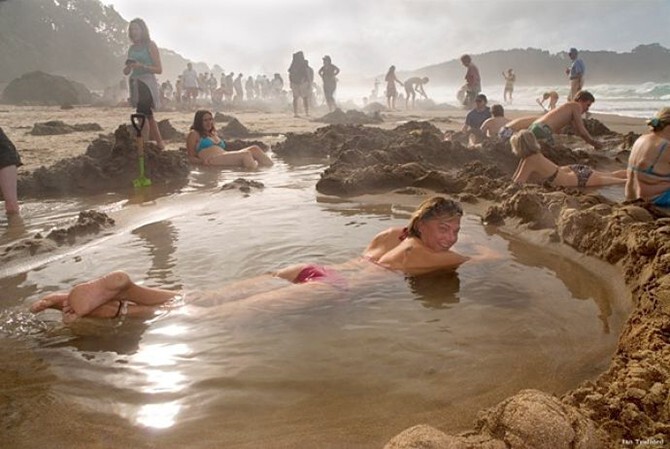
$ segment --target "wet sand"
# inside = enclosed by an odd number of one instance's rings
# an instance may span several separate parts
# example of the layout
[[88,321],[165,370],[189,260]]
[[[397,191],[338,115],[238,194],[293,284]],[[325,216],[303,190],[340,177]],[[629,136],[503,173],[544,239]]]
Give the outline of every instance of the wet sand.
[[[100,134],[110,134],[121,124],[128,123],[132,109],[119,107],[77,107],[71,110],[62,110],[58,107],[19,107],[7,105],[0,105],[0,121],[6,133],[15,144],[20,153],[24,165],[20,171],[33,170],[41,166],[49,166],[61,159],[83,154],[90,143]],[[319,109],[313,111],[311,119],[306,117],[294,118],[290,111],[283,112],[223,111],[229,115],[233,115],[250,130],[280,136],[290,132],[297,133],[312,132],[326,124],[311,120],[326,115],[327,110]],[[391,129],[409,120],[427,120],[444,131],[455,131],[461,128],[467,111],[455,108],[450,110],[424,111],[417,110],[392,112],[381,112],[385,122],[375,126],[385,129]],[[44,122],[52,120],[60,120],[68,124],[89,123],[98,123],[104,130],[100,132],[77,132],[65,135],[43,136],[34,136],[29,133],[35,122]],[[593,113],[593,117],[602,121],[614,131],[623,134],[631,131],[640,134],[646,131],[643,119]],[[175,129],[183,133],[187,133],[192,123],[194,113],[185,111],[156,112],[157,120],[168,119]],[[505,115],[511,119],[532,115],[539,115],[539,111],[508,111]],[[167,141],[167,149],[175,150],[186,145],[184,141]],[[222,128],[226,123],[219,123],[217,127]],[[267,138],[271,142],[277,139]]]
[[[596,423],[599,431],[609,434],[609,445],[580,443],[590,448],[619,447],[622,438],[664,437],[659,398],[667,397],[667,370],[660,372],[655,366],[667,367],[668,358],[667,347],[659,344],[667,339],[667,320],[658,314],[667,306],[665,247],[659,236],[667,231],[662,217],[616,206],[603,206],[600,199],[595,203],[596,211],[588,209],[591,200],[577,193],[559,192],[567,199],[556,207],[556,194],[549,194],[538,188],[528,188],[519,193],[559,215],[551,227],[546,224],[547,216],[530,216],[516,197],[497,193],[494,202],[500,204],[510,230],[536,236],[539,231],[531,231],[533,223],[550,233],[552,229],[568,245],[579,251],[623,266],[624,276],[634,294],[633,303],[637,307],[623,332],[619,352],[606,372],[563,396],[560,407],[566,407],[565,414],[572,416],[573,410],[581,410],[581,415],[572,422],[585,422],[583,430]],[[68,111],[52,108],[19,108],[3,106],[0,110],[0,119],[6,132],[18,147],[26,165],[20,170],[33,170],[41,165],[49,165],[57,160],[81,154],[98,133],[77,133],[60,136],[39,137],[27,134],[35,121],[62,120],[68,124],[98,122],[106,133],[110,133],[129,116],[129,109],[83,107]],[[271,143],[278,141],[287,132],[311,132],[326,125],[304,119],[296,119],[287,113],[232,112],[248,129],[275,135],[265,138]],[[391,129],[409,120],[428,120],[443,131],[460,129],[466,111],[456,109],[445,111],[418,111],[386,113],[381,128]],[[643,120],[616,116],[592,114],[611,129],[622,134],[629,132],[641,133],[646,130]],[[499,418],[504,411],[488,411],[484,421],[480,421],[476,429],[482,435],[494,435],[500,432]],[[157,114],[158,119],[167,118],[178,131],[186,132],[192,118],[190,112],[162,112]],[[537,405],[547,400],[530,395],[519,399],[532,404],[526,408],[540,414],[544,411]],[[388,447],[411,447],[428,434],[419,432],[420,438],[412,443],[403,443],[399,440]],[[515,111],[507,114],[510,118],[537,114],[537,111],[520,112]],[[649,295],[649,286],[662,292],[660,301]],[[629,414],[613,419],[607,415],[607,409]],[[640,406],[632,412],[629,407],[639,401],[651,401],[649,406]],[[185,144],[180,141],[168,142],[168,149],[177,149]],[[576,211],[572,197],[583,201]],[[603,235],[586,233],[605,228]],[[640,225],[636,229],[624,227],[632,223]],[[483,211],[492,203],[478,205]],[[545,424],[539,421],[536,428],[541,430]],[[601,435],[592,440],[607,439]],[[475,447],[495,447],[482,444]],[[621,221],[623,215],[629,218]]]

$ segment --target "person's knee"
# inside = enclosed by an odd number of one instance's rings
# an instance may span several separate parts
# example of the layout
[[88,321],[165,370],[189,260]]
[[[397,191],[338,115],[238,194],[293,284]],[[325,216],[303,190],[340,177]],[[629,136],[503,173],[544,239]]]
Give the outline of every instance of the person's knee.
[[245,168],[256,168],[258,164],[254,158],[252,153],[249,149],[240,150],[244,153],[242,153],[242,163]]

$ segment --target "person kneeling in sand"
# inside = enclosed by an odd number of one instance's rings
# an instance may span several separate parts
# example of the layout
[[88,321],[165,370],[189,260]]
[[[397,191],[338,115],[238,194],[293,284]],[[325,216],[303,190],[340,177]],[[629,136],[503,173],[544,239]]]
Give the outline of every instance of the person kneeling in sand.
[[[407,227],[393,227],[381,232],[375,236],[360,258],[332,267],[310,264],[293,265],[272,274],[247,280],[228,286],[223,291],[211,293],[218,299],[232,295],[243,295],[245,302],[260,301],[276,301],[289,298],[304,298],[310,291],[319,296],[329,292],[341,297],[343,291],[349,291],[357,285],[368,285],[372,282],[385,282],[393,272],[406,276],[417,276],[433,272],[454,270],[467,261],[495,260],[500,256],[489,249],[477,244],[478,254],[468,257],[455,252],[451,249],[458,239],[462,214],[462,207],[452,200],[436,196],[424,200],[413,214]],[[65,323],[81,317],[118,318],[125,316],[142,318],[150,316],[157,312],[177,305],[180,292],[142,286],[133,282],[126,272],[116,271],[94,280],[74,286],[69,292],[52,293],[35,302],[30,309],[34,314],[50,308],[61,309]],[[289,281],[287,285],[267,291],[252,291],[267,288],[264,281],[273,277]]]
[[539,144],[531,131],[527,130],[522,130],[512,136],[510,142],[513,153],[521,159],[513,176],[513,182],[521,184],[526,183],[532,175],[539,177],[541,183],[548,183],[554,186],[571,187],[593,187],[626,183],[626,170],[621,170],[609,173],[596,171],[589,166],[576,164],[560,167],[548,159],[541,153]]
[[655,117],[647,122],[652,132],[639,137],[634,144],[628,162],[626,193],[626,199],[631,200],[641,198],[661,207],[670,207],[670,106],[660,110]]
[[496,104],[491,107],[491,111],[492,117],[484,121],[481,125],[480,130],[485,136],[489,138],[497,136],[502,128],[510,121],[504,115],[504,109],[502,105]]
[[553,145],[553,134],[559,132],[564,127],[571,124],[579,136],[596,149],[600,149],[603,147],[602,143],[596,140],[590,135],[583,122],[582,115],[588,111],[590,107],[596,100],[591,93],[587,91],[580,91],[572,101],[564,104],[559,107],[548,112],[532,123],[528,129],[534,134],[537,139],[544,140]]
[[187,138],[187,151],[190,163],[230,167],[243,167],[249,169],[255,169],[259,166],[272,166],[273,162],[259,146],[255,145],[236,151],[227,151],[225,143],[218,135],[215,128],[213,116],[210,111],[200,110],[195,113],[194,120]]

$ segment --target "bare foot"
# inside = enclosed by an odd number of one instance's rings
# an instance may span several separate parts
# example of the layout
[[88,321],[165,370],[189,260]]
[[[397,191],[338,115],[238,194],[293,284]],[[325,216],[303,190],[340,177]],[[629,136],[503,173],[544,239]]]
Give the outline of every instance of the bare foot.
[[38,313],[50,308],[53,309],[63,310],[64,304],[68,298],[68,292],[56,292],[47,295],[42,298],[34,303],[30,307],[30,311],[33,313]]
[[69,294],[68,301],[69,305],[77,316],[84,316],[104,304],[117,297],[131,285],[130,277],[124,272],[120,271],[115,271],[95,280],[80,284],[74,287]]

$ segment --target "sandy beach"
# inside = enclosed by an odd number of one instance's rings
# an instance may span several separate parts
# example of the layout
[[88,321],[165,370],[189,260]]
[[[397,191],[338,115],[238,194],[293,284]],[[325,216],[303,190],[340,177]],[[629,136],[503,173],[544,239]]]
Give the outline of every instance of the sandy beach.
[[[83,106],[68,110],[63,110],[58,107],[22,107],[4,105],[0,107],[0,120],[6,133],[18,148],[24,165],[20,171],[33,170],[41,166],[49,166],[61,159],[83,154],[90,143],[101,133],[112,133],[121,123],[129,123],[129,117],[132,112],[131,108],[115,107],[104,108]],[[275,143],[279,137],[289,132],[298,133],[310,132],[327,125],[307,118],[294,118],[288,108],[286,112],[222,111],[237,118],[250,130],[279,136],[268,140]],[[453,109],[433,111],[414,110],[410,111],[383,112],[384,122],[378,126],[384,129],[390,129],[410,120],[429,121],[444,131],[460,129],[468,111],[454,107]],[[29,133],[35,123],[58,120],[68,124],[89,123],[97,123],[103,128],[103,132],[78,132],[64,135],[46,136],[33,136]],[[641,134],[647,130],[643,120],[636,118],[594,113],[593,117],[599,119],[614,131],[623,134],[630,132]],[[165,111],[156,113],[157,120],[167,119],[180,132],[187,133],[193,119],[193,113],[185,111]],[[511,111],[505,114],[511,119],[527,116],[538,115],[539,111]],[[175,150],[185,146],[185,142],[169,140],[167,148]],[[326,114],[327,110],[322,108],[313,112],[312,118],[318,118]]]
[[[532,186],[510,188],[509,175],[517,161],[500,142],[472,150],[455,144],[442,147],[441,132],[460,130],[467,110],[455,109],[382,112],[383,123],[367,127],[388,131],[382,135],[316,131],[327,124],[293,116],[291,111],[226,110],[273,150],[276,166],[255,172],[190,168],[182,186],[144,196],[128,188],[88,196],[36,195],[26,199],[19,233],[8,222],[3,244],[17,247],[10,274],[1,280],[9,301],[7,330],[29,342],[32,334],[41,335],[46,361],[38,370],[57,373],[48,380],[36,379],[42,390],[59,392],[49,411],[68,416],[68,426],[60,428],[51,413],[40,412],[29,388],[10,407],[19,417],[7,437],[10,443],[40,444],[53,438],[77,448],[92,445],[95,437],[73,438],[89,426],[132,447],[179,447],[187,443],[202,449],[215,439],[235,448],[316,446],[323,447],[365,447],[410,448],[431,440],[446,447],[503,448],[496,435],[516,432],[534,448],[542,447],[535,436],[591,449],[623,446],[609,445],[637,431],[662,440],[665,427],[659,405],[667,391],[667,369],[667,345],[658,350],[668,318],[647,288],[665,294],[667,216],[650,206],[621,204],[621,188],[583,191]],[[193,317],[175,315],[170,329],[191,329],[193,341],[178,334],[155,337],[161,322],[122,327],[109,339],[101,326],[70,335],[53,313],[43,322],[25,314],[24,308],[38,296],[114,269],[124,269],[154,285],[177,289],[187,287],[210,288],[309,258],[334,263],[357,254],[378,227],[406,220],[417,202],[435,190],[463,201],[468,217],[467,232],[509,254],[509,267],[521,262],[521,283],[507,287],[507,274],[491,274],[492,290],[478,299],[484,307],[454,332],[452,323],[423,338],[427,323],[440,323],[471,303],[457,296],[483,281],[478,267],[436,287],[437,305],[418,289],[406,294],[423,298],[416,327],[395,324],[416,312],[411,301],[398,301],[409,310],[383,318],[395,292],[407,288],[404,278],[371,289],[364,301],[294,312],[271,315],[270,308],[251,308],[240,314],[259,326],[214,315],[193,327]],[[21,153],[24,174],[81,156],[99,135],[110,135],[129,122],[130,109],[118,107],[24,107],[0,106],[0,122]],[[607,137],[608,149],[599,154],[575,137],[565,137],[553,157],[563,164],[575,159],[622,168],[623,135],[647,131],[643,119],[593,113],[593,117],[616,133]],[[536,277],[553,272],[563,281],[567,303],[551,301],[553,309],[536,311],[535,304],[548,295],[542,283],[517,291],[531,267],[539,267]],[[103,130],[37,137],[29,133],[34,123],[55,120],[71,124],[98,123]],[[82,209],[102,210],[102,217],[88,214],[78,230],[61,229],[59,244],[41,247],[29,234],[71,224]],[[378,322],[391,324],[393,336],[404,326],[416,340],[389,346],[388,358],[366,354],[366,344],[381,343],[381,353],[394,338],[374,333]],[[316,350],[309,343],[325,336],[329,348],[342,349],[345,374],[370,381],[359,385],[348,377],[328,379],[331,350]],[[328,155],[317,163],[290,163],[291,133],[306,138],[302,150]],[[426,349],[428,339],[440,350],[453,347],[463,371],[454,378],[450,362],[433,363],[434,354]],[[479,321],[499,283],[512,291],[493,307],[501,329]],[[271,425],[256,425],[252,405],[222,402],[229,392],[249,393]],[[167,119],[178,132],[187,133],[193,117],[192,111],[161,111],[156,119]],[[510,327],[508,319],[519,318],[513,301],[526,294],[532,299],[526,307],[539,328],[530,330],[522,321]],[[381,360],[408,377],[397,385],[365,363]],[[355,312],[371,318],[359,326],[372,334],[351,334],[349,308],[371,303]],[[152,388],[168,397],[158,405],[168,410],[151,421]],[[35,362],[30,343],[16,360],[21,371]],[[113,412],[105,403],[86,398],[90,391],[113,395]],[[99,372],[128,365],[135,373],[98,378]],[[374,388],[381,379],[398,388],[387,396]],[[166,141],[168,153],[186,146],[182,138]],[[623,414],[637,394],[646,406]],[[511,111],[508,118],[537,115],[539,111]],[[246,179],[226,192],[220,188],[239,176]],[[393,143],[378,152],[373,145],[382,137]],[[493,366],[492,387],[480,364]],[[227,358],[240,361],[239,373],[227,366]],[[339,416],[340,410],[362,410],[363,415]],[[26,438],[38,424],[49,432]],[[514,334],[514,351],[509,348],[504,332]],[[219,435],[210,425],[224,415]],[[210,339],[224,350],[211,356]],[[407,419],[398,409],[402,403],[412,410]],[[485,355],[468,357],[479,343]],[[327,379],[327,393],[312,378]],[[280,347],[264,342],[266,330]],[[152,425],[176,428],[161,434]],[[184,394],[183,378],[194,384]],[[352,347],[363,351],[351,362]],[[11,383],[17,376],[12,372],[2,375]],[[63,340],[63,351],[48,352]],[[377,308],[378,294],[389,302]],[[441,344],[442,333],[456,340]],[[318,118],[327,112],[321,108],[311,114]],[[298,334],[290,325],[300,317]],[[190,365],[192,352],[201,364]],[[342,325],[331,330],[324,321]],[[279,378],[265,377],[267,368]],[[442,393],[442,384],[456,383]],[[193,443],[201,433],[210,437]],[[511,380],[499,383],[499,373]],[[212,400],[211,408],[198,408]]]

